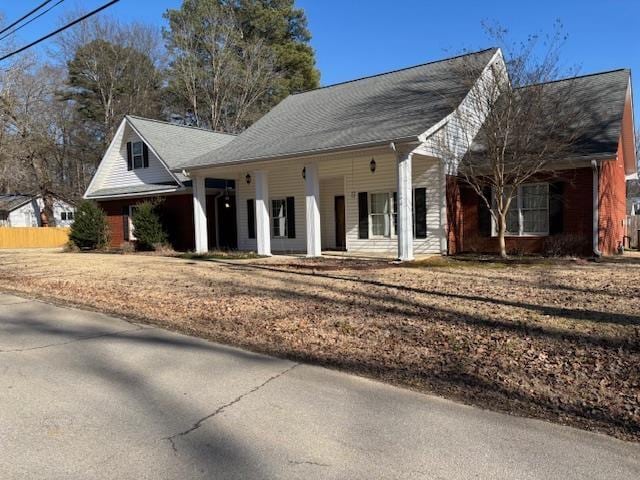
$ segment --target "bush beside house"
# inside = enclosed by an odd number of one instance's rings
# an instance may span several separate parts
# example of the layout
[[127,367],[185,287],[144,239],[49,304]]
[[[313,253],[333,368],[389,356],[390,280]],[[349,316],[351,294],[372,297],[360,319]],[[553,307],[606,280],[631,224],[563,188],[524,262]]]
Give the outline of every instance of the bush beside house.
[[91,201],[84,201],[79,206],[76,212],[75,220],[71,227],[70,234],[70,241],[78,248],[85,250],[91,250],[103,248],[109,243],[109,231],[106,214],[97,204]]
[[136,239],[136,247],[140,250],[155,250],[166,243],[167,239],[167,235],[161,221],[157,211],[158,201],[146,201],[136,205],[132,217],[133,228]]

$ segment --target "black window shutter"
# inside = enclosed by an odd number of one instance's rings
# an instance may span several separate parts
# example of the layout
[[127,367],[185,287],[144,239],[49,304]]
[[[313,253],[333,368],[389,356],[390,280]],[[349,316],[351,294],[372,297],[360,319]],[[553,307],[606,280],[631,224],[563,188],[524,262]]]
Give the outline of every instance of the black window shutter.
[[[480,235],[486,237],[491,237],[491,213],[486,203],[483,198],[479,197],[478,198],[479,205],[478,210],[478,226]],[[492,202],[491,187],[484,187],[482,191],[485,198],[490,202]]]
[[129,206],[127,205],[122,207],[122,211],[123,231],[123,240],[125,241],[129,241]]
[[414,191],[414,226],[415,238],[420,239],[427,238],[426,204],[426,188],[416,188]]
[[563,233],[564,201],[563,195],[564,193],[564,182],[557,182],[549,184],[549,233],[553,235]]
[[128,171],[133,169],[132,152],[132,142],[127,142],[126,146],[127,150],[127,167]]
[[394,225],[394,230],[397,236],[398,230],[398,203],[397,192],[393,192],[393,199],[392,212],[394,213],[393,217]]
[[248,233],[248,239],[256,239],[255,211],[255,203],[254,199],[247,199],[247,211]]
[[143,168],[148,168],[149,166],[149,155],[148,148],[146,144],[147,143],[143,143]]
[[294,197],[286,197],[286,212],[287,230],[287,234],[288,238],[296,238],[295,225],[295,201]]
[[369,225],[368,196],[368,192],[358,192],[358,215],[359,219],[358,226],[358,239],[369,239]]

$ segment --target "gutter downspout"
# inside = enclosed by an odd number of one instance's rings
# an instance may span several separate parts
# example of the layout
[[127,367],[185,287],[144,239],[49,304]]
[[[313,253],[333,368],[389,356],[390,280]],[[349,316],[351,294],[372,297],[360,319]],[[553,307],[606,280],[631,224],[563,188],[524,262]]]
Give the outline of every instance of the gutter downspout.
[[592,247],[594,255],[598,258],[602,256],[602,253],[599,249],[599,178],[598,165],[596,160],[592,160],[591,164],[593,173],[592,200],[593,216]]

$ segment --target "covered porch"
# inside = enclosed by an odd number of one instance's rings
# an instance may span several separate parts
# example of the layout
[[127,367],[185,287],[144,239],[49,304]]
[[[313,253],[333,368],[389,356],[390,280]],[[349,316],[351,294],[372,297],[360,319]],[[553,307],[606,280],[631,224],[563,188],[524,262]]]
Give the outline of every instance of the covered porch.
[[188,173],[193,182],[194,220],[197,252],[204,253],[210,249],[207,240],[206,204],[200,192],[206,178],[221,178],[235,181],[237,242],[239,250],[255,251],[262,256],[277,254],[302,254],[308,257],[319,257],[325,252],[380,258],[396,258],[403,261],[413,260],[416,256],[446,253],[446,221],[444,168],[438,159],[418,154],[406,145],[393,150],[388,146],[328,155],[255,162],[193,170]]

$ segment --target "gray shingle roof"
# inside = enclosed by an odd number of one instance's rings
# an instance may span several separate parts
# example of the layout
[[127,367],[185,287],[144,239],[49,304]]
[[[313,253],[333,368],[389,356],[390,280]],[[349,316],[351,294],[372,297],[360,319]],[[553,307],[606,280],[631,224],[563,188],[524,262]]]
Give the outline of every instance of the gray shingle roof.
[[236,136],[204,129],[180,125],[128,115],[127,118],[134,127],[172,170],[177,168],[181,164],[202,155],[210,152],[232,141]]
[[31,195],[13,194],[7,194],[3,195],[0,195],[0,211],[10,212],[33,200],[36,196]]
[[93,191],[87,195],[87,198],[93,198],[123,195],[131,195],[139,193],[142,194],[152,192],[172,191],[178,188],[180,188],[179,185],[174,183],[175,184],[142,184],[129,186],[105,188]]
[[[591,158],[616,154],[621,133],[625,102],[630,76],[630,70],[622,69],[613,71],[592,74],[541,84],[544,89],[550,89],[547,99],[563,98],[560,112],[569,112],[565,119],[572,124],[563,131],[571,143],[567,152],[568,156]],[[470,149],[471,153],[479,158],[484,150],[483,141],[485,132],[481,129]],[[551,109],[556,109],[559,105],[554,105]]]
[[475,53],[321,88],[289,96],[233,141],[214,151],[180,163],[182,167],[195,167],[278,157],[402,139],[415,138],[448,115],[462,100],[469,90],[465,80],[456,74],[464,61],[465,68],[477,68],[478,76],[498,49],[490,49]]

